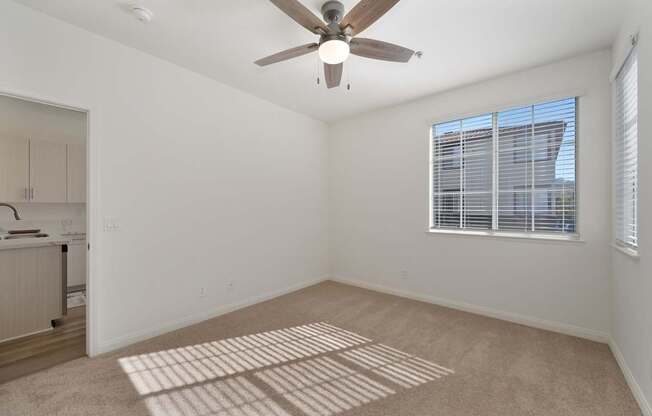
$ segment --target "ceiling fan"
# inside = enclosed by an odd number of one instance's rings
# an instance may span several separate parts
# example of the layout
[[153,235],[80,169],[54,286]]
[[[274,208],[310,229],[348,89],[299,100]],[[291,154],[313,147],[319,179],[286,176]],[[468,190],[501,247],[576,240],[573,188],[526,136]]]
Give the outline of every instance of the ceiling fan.
[[302,26],[313,33],[320,36],[319,43],[310,43],[283,51],[255,61],[257,65],[264,66],[294,58],[317,51],[324,64],[324,71],[327,88],[333,88],[339,86],[341,81],[344,61],[352,54],[368,58],[394,62],[408,62],[415,53],[413,50],[393,44],[377,40],[355,37],[381,17],[400,0],[362,0],[344,16],[344,5],[338,1],[331,0],[324,3],[321,9],[324,23],[297,0],[269,0],[276,6]]

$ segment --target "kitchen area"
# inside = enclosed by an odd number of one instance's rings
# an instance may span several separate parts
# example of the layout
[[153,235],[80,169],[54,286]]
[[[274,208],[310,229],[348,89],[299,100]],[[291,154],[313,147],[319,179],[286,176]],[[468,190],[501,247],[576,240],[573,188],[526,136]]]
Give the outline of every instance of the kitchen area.
[[87,171],[86,156],[87,114],[76,110],[0,95],[0,383],[85,355],[86,341],[86,291],[87,269],[86,208]]

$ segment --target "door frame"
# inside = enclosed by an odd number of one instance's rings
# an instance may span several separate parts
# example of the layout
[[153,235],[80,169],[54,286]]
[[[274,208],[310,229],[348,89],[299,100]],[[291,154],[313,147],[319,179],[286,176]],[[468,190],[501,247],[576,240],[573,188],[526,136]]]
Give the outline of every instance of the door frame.
[[98,334],[98,317],[97,298],[98,290],[100,255],[99,221],[100,217],[99,174],[99,141],[92,133],[91,125],[93,112],[88,104],[71,102],[70,100],[57,97],[47,96],[29,91],[8,90],[0,87],[0,95],[4,96],[80,112],[86,114],[86,233],[87,248],[86,305],[86,356],[93,357],[99,353]]

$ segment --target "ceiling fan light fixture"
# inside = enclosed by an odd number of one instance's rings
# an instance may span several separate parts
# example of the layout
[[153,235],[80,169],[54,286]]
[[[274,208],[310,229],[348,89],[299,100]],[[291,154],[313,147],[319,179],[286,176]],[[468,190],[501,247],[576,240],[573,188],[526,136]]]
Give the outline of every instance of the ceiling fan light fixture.
[[343,40],[337,39],[333,39],[322,43],[319,47],[319,55],[321,60],[326,63],[332,65],[336,65],[344,62],[348,57],[350,53],[350,48],[348,43]]

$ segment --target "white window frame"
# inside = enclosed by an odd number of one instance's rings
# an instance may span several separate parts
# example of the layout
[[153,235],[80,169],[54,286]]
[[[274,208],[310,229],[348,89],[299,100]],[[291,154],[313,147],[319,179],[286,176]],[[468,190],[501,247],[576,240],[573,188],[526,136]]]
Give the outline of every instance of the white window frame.
[[[428,227],[425,234],[432,236],[441,236],[476,237],[498,239],[509,239],[528,240],[542,242],[559,242],[586,243],[581,237],[580,223],[580,213],[578,209],[580,205],[579,170],[580,134],[580,99],[586,92],[579,90],[566,93],[550,95],[527,100],[521,100],[511,103],[468,112],[453,114],[449,116],[436,118],[429,122],[427,127],[428,177],[428,204]],[[470,118],[483,114],[493,113],[495,119],[496,114],[513,108],[537,105],[571,98],[575,98],[575,194],[576,201],[575,226],[575,233],[553,233],[518,231],[485,230],[469,229],[452,229],[434,228],[433,219],[433,151],[433,126],[439,124],[450,122],[456,120]],[[494,209],[497,203],[496,191],[497,183],[495,178],[498,173],[496,167],[496,156],[493,160],[494,189],[492,193]],[[494,211],[492,215],[492,228],[496,228],[497,218]],[[498,127],[494,119],[494,129]],[[494,153],[497,145],[493,143]],[[494,143],[496,138],[494,133]]]

